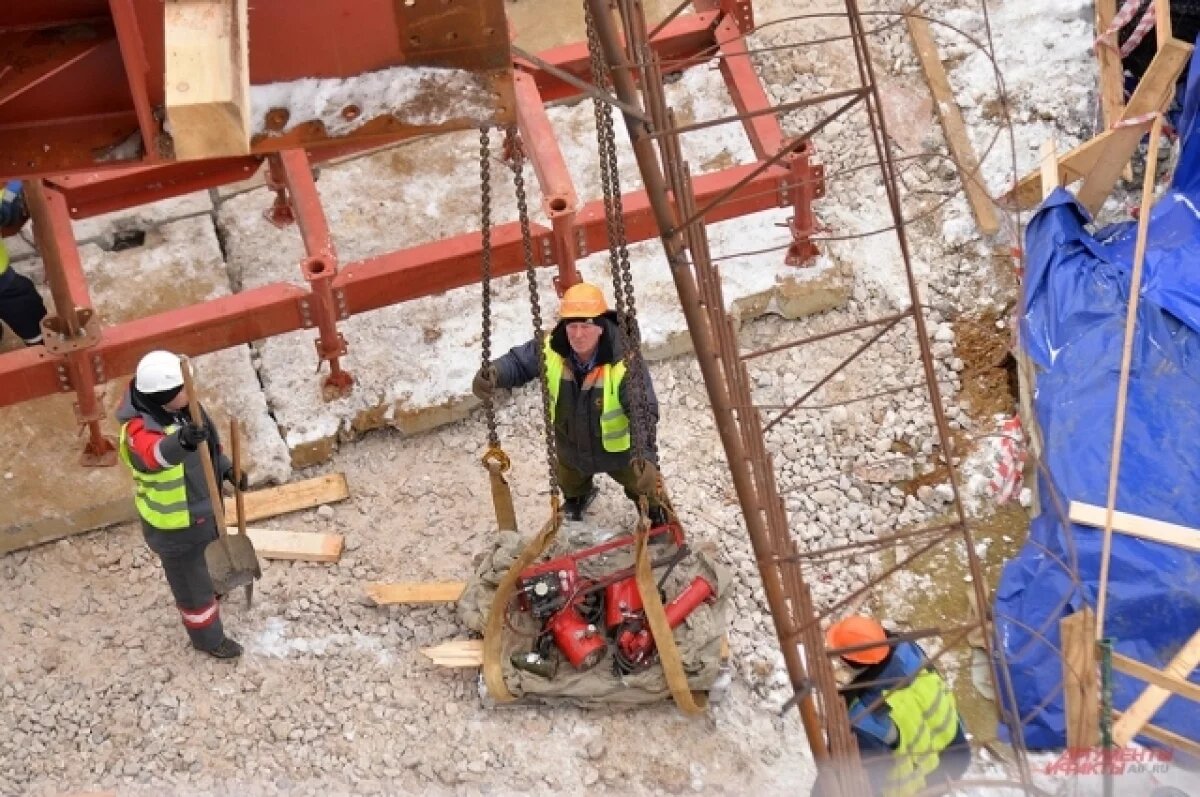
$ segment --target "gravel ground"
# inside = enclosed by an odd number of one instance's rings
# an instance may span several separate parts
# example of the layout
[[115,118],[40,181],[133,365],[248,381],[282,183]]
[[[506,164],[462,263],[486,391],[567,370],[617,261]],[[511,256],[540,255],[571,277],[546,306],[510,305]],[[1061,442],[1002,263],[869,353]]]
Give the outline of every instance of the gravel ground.
[[[735,575],[733,619],[729,631],[734,677],[728,697],[699,720],[686,720],[669,705],[628,711],[536,707],[486,708],[479,700],[474,672],[439,670],[418,653],[418,647],[465,635],[451,608],[374,607],[362,596],[366,580],[462,580],[493,532],[486,480],[476,461],[484,439],[481,415],[417,436],[382,429],[338,450],[331,461],[295,477],[342,470],[352,487],[349,501],[269,521],[280,528],[344,532],[348,549],[339,564],[267,563],[253,610],[234,600],[222,607],[228,631],[246,645],[246,657],[232,665],[190,651],[157,564],[132,523],[0,559],[0,635],[0,793],[47,795],[87,788],[118,789],[121,795],[193,794],[552,793],[803,793],[813,773],[796,713],[778,713],[787,695],[785,674],[696,363],[687,356],[652,365],[663,413],[660,435],[664,474],[693,543],[711,542]],[[796,414],[770,434],[779,480],[797,536],[809,546],[838,545],[924,522],[945,510],[948,493],[938,482],[908,492],[908,482],[931,468],[935,437],[925,394],[918,389]],[[1001,337],[1012,296],[1011,260],[994,256],[997,241],[979,240],[946,161],[928,157],[906,170],[907,208],[930,213],[910,229],[928,311],[929,330],[952,425],[966,436],[991,429],[991,415],[955,402],[966,363],[956,350],[955,322],[990,312]],[[767,317],[745,324],[740,336],[746,349],[776,344],[893,312],[907,303],[893,240],[888,236],[826,243],[829,255],[856,268],[856,286],[847,307],[796,322]],[[817,142],[832,179],[820,216],[839,234],[863,233],[888,224],[876,171],[849,171],[863,162],[868,139],[849,118]],[[522,529],[533,530],[544,520],[546,480],[534,390],[501,401],[501,436],[516,465],[512,480]],[[812,398],[817,406],[908,384],[919,378],[912,326],[895,329]],[[784,405],[854,349],[863,337],[850,336],[756,360],[753,375],[757,402]],[[835,85],[845,59],[811,50],[758,57],[759,67],[779,102]],[[895,99],[925,89],[900,32],[886,32],[878,63]],[[876,562],[850,561],[813,585],[820,604],[864,583]],[[632,511],[617,487],[608,483],[591,511],[620,527],[632,522]],[[776,26],[761,34],[760,46],[811,37],[833,23],[811,22],[812,28]],[[939,146],[941,133],[927,120],[915,119],[896,138]],[[999,4],[998,35],[1021,35],[1019,4]],[[1084,59],[1055,73],[1064,84],[1089,79]],[[986,96],[968,106],[970,121],[985,125]],[[760,13],[791,14],[779,1]]]

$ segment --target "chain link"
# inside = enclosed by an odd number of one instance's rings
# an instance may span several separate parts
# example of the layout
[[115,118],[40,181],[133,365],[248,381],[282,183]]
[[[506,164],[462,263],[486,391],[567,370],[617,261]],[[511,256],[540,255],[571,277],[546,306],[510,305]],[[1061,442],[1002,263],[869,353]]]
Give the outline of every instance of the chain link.
[[[634,455],[644,459],[648,453],[650,424],[646,379],[647,371],[641,351],[640,329],[637,322],[635,297],[626,237],[612,106],[597,98],[592,98],[596,126],[601,184],[604,201],[609,249],[609,263],[613,281],[615,303],[631,386],[631,433]],[[585,5],[585,20],[593,84],[599,89],[611,89],[607,65],[589,5]]]
[[[491,173],[490,128],[480,127],[479,140],[479,158],[481,205],[481,219],[482,319],[482,369],[491,368],[491,282],[492,258],[491,235],[492,231],[491,208]],[[493,395],[488,395],[483,401],[487,429],[488,451],[484,461],[494,452],[501,450]]]
[[513,171],[515,189],[522,240],[523,255],[529,290],[533,330],[539,365],[539,382],[541,389],[544,431],[551,501],[557,507],[559,488],[557,473],[557,459],[551,415],[550,396],[544,352],[545,341],[530,222],[523,170],[525,162],[524,149],[515,126],[509,126],[506,130],[505,148],[511,158],[509,164]]

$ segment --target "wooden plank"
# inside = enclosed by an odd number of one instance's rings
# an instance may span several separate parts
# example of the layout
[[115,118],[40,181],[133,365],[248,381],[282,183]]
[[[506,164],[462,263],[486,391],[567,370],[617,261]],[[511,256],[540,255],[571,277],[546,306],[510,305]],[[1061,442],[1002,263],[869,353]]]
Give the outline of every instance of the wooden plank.
[[[1140,81],[1122,117],[1122,122],[1147,114],[1165,111],[1173,98],[1175,85],[1192,52],[1192,45],[1171,38],[1161,47]],[[1087,175],[1077,194],[1077,199],[1095,215],[1112,191],[1121,173],[1136,150],[1151,122],[1147,120],[1142,124],[1117,127],[1108,141],[1098,164]],[[1154,164],[1147,163],[1147,168],[1154,168]]]
[[1052,191],[1060,185],[1060,178],[1058,167],[1057,147],[1053,135],[1044,140],[1041,151],[1041,165],[1040,172],[1041,176],[1042,196],[1043,200],[1049,196]]
[[948,76],[935,43],[927,20],[913,16],[906,16],[906,23],[927,82],[932,93],[935,108],[943,129],[952,158],[956,165],[978,227],[985,235],[994,235],[1000,228],[995,206],[982,181],[978,159],[967,133],[960,109],[956,104]]
[[[1200,758],[1200,744],[1194,741],[1168,730],[1152,724],[1148,724],[1142,727],[1140,734],[1174,748],[1187,753],[1192,756]],[[1114,710],[1113,714],[1114,720],[1119,721],[1123,714]]]
[[1173,36],[1172,24],[1169,0],[1154,0],[1156,19],[1156,40],[1158,48],[1161,49]]
[[[1192,46],[1173,39],[1155,57],[1121,115],[1121,121],[1161,111],[1168,106],[1173,95],[1175,83],[1191,52]],[[1107,148],[1116,130],[1108,130],[1098,136],[1063,155],[1059,160],[1061,184],[1068,185],[1092,172],[1105,159],[1112,157],[1114,153]],[[1020,179],[1016,187],[1003,196],[1005,201],[1023,210],[1034,207],[1041,201],[1041,169]]]
[[[1113,512],[1113,529],[1125,534],[1156,542],[1172,545],[1194,551],[1200,551],[1200,531],[1189,527],[1118,511]],[[1103,528],[1105,524],[1105,507],[1072,501],[1069,507],[1069,519],[1074,523],[1090,527]]]
[[[1124,108],[1124,76],[1120,54],[1116,48],[1101,44],[1096,47],[1099,64],[1101,105],[1103,126],[1105,130],[1111,129],[1120,118]],[[1116,13],[1116,0],[1095,0],[1095,10],[1096,32],[1098,36],[1108,30]]]
[[421,653],[440,666],[452,668],[478,668],[482,666],[483,656],[483,639],[462,639],[448,641],[432,647],[425,647],[420,649]]
[[456,602],[465,588],[465,582],[428,582],[394,583],[373,582],[367,584],[365,589],[369,597],[378,605]]
[[[252,522],[287,513],[343,500],[349,497],[349,489],[343,473],[333,473],[285,485],[244,493],[246,520]],[[225,509],[227,517],[235,517],[236,509],[232,498],[226,498]]]
[[[1130,743],[1143,729],[1172,694],[1170,690],[1152,684],[1147,687],[1114,724],[1112,736],[1115,744],[1122,747]],[[1197,631],[1172,659],[1162,671],[1166,675],[1185,680],[1200,662],[1200,631]]]
[[[266,528],[251,527],[247,529],[247,534],[259,556],[270,559],[328,563],[337,562],[340,558],[344,545],[344,535],[332,533],[300,532]],[[237,533],[237,528],[231,528],[228,532],[232,535]]]
[[1094,615],[1091,610],[1086,608],[1062,619],[1059,623],[1062,649],[1063,689],[1066,714],[1066,727],[1067,747],[1076,749],[1094,747],[1099,740],[1099,681],[1096,661]]
[[248,154],[250,146],[250,125],[247,0],[171,0],[164,5],[165,101],[176,158],[181,160],[232,156]]
[[1200,703],[1200,686],[1190,681],[1169,675],[1149,665],[1116,653],[1112,653],[1113,669],[1137,678],[1150,684],[1167,689],[1176,694]]

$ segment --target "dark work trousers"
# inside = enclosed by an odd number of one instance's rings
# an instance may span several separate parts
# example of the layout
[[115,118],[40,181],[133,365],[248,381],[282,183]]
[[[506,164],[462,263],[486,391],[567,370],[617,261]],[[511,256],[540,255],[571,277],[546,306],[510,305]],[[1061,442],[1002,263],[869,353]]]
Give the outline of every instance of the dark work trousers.
[[43,300],[30,279],[12,270],[11,265],[8,271],[0,275],[0,321],[4,322],[27,343],[32,345],[40,343],[42,339],[40,324],[47,311]]
[[216,536],[210,523],[205,526],[196,526],[180,531],[160,531],[143,523],[143,532],[148,546],[158,555],[183,623],[194,647],[203,650],[211,650],[221,643],[225,636],[220,616],[219,608],[205,560],[205,548]]
[[[565,498],[579,498],[587,495],[593,486],[593,474],[588,474],[567,465],[565,465],[560,458],[557,462],[557,477]],[[640,496],[630,488],[637,482],[637,477],[631,464],[618,470],[608,472],[607,475],[623,487],[627,497],[636,504]],[[661,506],[661,503],[656,496],[647,496],[649,507]]]

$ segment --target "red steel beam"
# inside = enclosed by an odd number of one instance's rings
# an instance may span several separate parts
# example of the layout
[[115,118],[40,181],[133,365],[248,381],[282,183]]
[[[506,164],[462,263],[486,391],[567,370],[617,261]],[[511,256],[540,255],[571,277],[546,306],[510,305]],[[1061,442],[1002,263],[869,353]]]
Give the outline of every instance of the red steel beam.
[[143,142],[144,162],[153,163],[162,160],[159,142],[159,131],[157,122],[154,117],[149,87],[150,66],[146,53],[146,41],[143,37],[135,8],[132,0],[109,0],[110,8],[124,67],[125,74]]
[[[732,100],[739,114],[745,114],[773,107],[759,80],[746,47],[744,36],[730,17],[726,17],[716,26],[715,37],[722,55],[720,67]],[[782,149],[784,137],[778,120],[774,114],[765,114],[746,119],[742,124],[759,160],[768,158]]]
[[[308,291],[287,283],[279,283],[108,327],[89,354],[105,375],[132,373],[140,356],[157,347],[195,356],[307,327],[301,307],[311,298]],[[342,294],[347,313],[359,313],[473,284],[479,277],[480,234],[476,232],[349,264],[340,269],[332,288]],[[0,407],[59,392],[58,360],[40,349],[25,349],[0,355]],[[787,170],[779,167],[767,170],[716,208],[707,218],[711,223],[787,204]],[[525,269],[518,223],[499,225],[493,230],[493,273],[499,277]],[[628,241],[655,239],[658,234],[643,191],[623,195]],[[576,216],[589,252],[608,248],[602,199],[582,205]],[[695,181],[698,203],[704,204],[743,178],[754,166],[749,164],[698,177]],[[553,231],[533,224],[535,258]]]
[[575,220],[578,199],[569,171],[533,76],[517,71],[514,78],[514,87],[517,100],[517,115],[522,143],[533,165],[543,196],[543,210],[552,223],[551,258],[558,266],[559,272],[555,280],[555,286],[559,293],[580,281],[575,265],[578,245],[576,237]]

